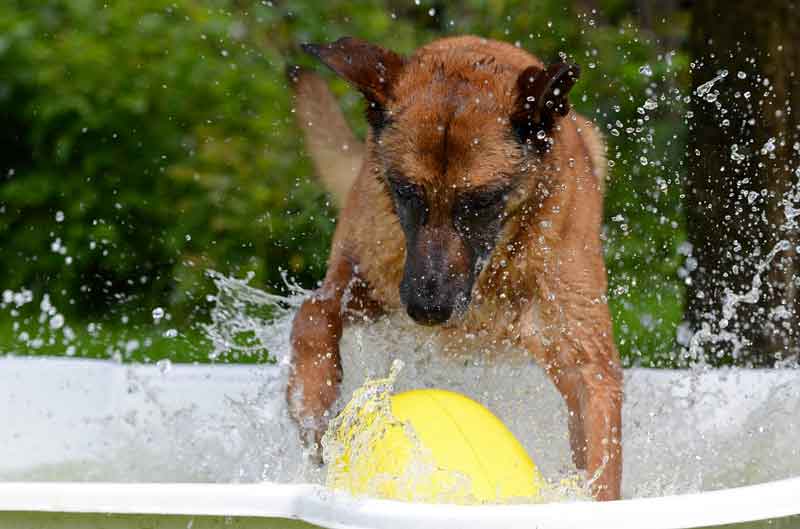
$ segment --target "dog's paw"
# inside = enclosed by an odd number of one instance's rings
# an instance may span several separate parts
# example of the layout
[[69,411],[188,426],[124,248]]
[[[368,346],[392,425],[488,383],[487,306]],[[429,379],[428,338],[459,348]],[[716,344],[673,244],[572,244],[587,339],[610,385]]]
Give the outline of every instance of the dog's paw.
[[301,441],[303,448],[303,455],[308,461],[318,466],[322,466],[324,464],[322,440],[324,433],[324,429],[322,430],[315,428],[303,428],[301,427],[299,432]]

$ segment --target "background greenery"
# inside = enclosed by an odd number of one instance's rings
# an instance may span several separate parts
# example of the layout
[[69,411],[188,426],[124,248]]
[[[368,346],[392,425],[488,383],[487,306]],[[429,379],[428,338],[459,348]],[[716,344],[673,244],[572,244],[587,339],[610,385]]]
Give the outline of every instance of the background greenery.
[[[0,117],[0,292],[0,352],[63,354],[65,347],[53,337],[53,313],[64,314],[75,334],[69,354],[103,357],[127,351],[123,358],[205,360],[207,350],[196,324],[206,320],[213,284],[203,275],[208,268],[239,276],[252,272],[252,284],[275,292],[284,289],[283,273],[309,288],[322,277],[336,213],[314,178],[292,115],[292,104],[283,71],[287,62],[314,64],[297,52],[299,41],[330,41],[351,34],[406,53],[439,35],[471,33],[514,42],[549,61],[563,53],[582,66],[582,78],[573,93],[576,108],[602,125],[609,140],[610,177],[606,218],[610,293],[618,344],[628,364],[674,365],[676,327],[682,318],[684,217],[681,198],[685,141],[684,98],[689,82],[684,47],[689,15],[673,9],[667,18],[632,0],[608,0],[565,5],[561,0],[464,2],[365,1],[138,0],[134,2],[87,0],[0,1]],[[362,103],[341,81],[331,80],[355,128],[363,135]],[[178,336],[166,338],[151,316],[160,307]],[[34,302],[20,305],[12,295],[28,290]],[[129,352],[131,339],[141,345]]]

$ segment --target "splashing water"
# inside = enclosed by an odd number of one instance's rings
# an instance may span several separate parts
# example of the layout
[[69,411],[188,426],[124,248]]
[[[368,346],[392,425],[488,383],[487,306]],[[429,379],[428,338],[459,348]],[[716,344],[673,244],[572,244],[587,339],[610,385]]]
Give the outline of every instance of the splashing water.
[[217,359],[223,353],[229,354],[231,358],[262,358],[271,351],[280,351],[287,346],[285,327],[289,325],[294,313],[308,292],[285,279],[285,283],[290,293],[287,297],[270,294],[249,285],[252,274],[243,279],[230,278],[210,269],[207,274],[212,280],[217,290],[217,294],[208,298],[215,303],[211,313],[211,322],[202,326],[211,341],[213,348],[209,355],[210,360]]
[[[783,194],[779,202],[783,207],[783,221],[775,227],[775,233],[782,233],[785,238],[778,240],[765,256],[753,255],[748,261],[759,259],[752,264],[753,273],[748,290],[741,292],[736,292],[726,286],[723,291],[723,297],[718,313],[710,315],[691,335],[684,343],[688,343],[686,354],[691,362],[694,371],[708,369],[705,345],[713,345],[725,342],[732,346],[732,357],[739,357],[750,344],[736,332],[736,324],[739,317],[738,310],[741,305],[757,304],[761,298],[765,286],[763,275],[768,273],[773,262],[783,253],[792,250],[791,238],[798,228],[797,218],[800,214],[798,206],[800,199],[800,168],[795,172],[798,177],[797,182]],[[775,321],[788,314],[788,309],[782,305],[772,310],[771,319]],[[795,356],[786,358],[775,365],[796,366],[799,359]],[[711,84],[725,76],[721,75],[700,87]],[[687,263],[693,260],[689,249]]]
[[711,92],[711,90],[717,82],[727,77],[728,71],[723,69],[719,74],[710,80],[697,87],[696,92],[695,90],[696,95],[704,99],[709,102],[715,102],[717,98],[716,95]]
[[709,343],[728,342],[732,344],[734,356],[738,355],[747,345],[736,333],[727,330],[729,324],[736,316],[736,309],[741,304],[754,304],[758,302],[761,294],[761,288],[763,283],[762,275],[779,253],[790,249],[790,243],[786,240],[781,240],[775,245],[764,259],[757,264],[751,282],[751,287],[747,292],[737,293],[728,288],[724,289],[724,297],[721,309],[722,316],[717,322],[718,329],[714,331],[710,323],[706,322],[693,334],[689,342],[689,356],[694,362],[693,366],[697,369],[702,369],[705,364],[705,352],[703,345]]
[[[73,361],[48,372],[33,364],[29,379],[5,366],[0,372],[10,377],[2,384],[33,402],[41,394],[41,405],[0,434],[7,448],[0,458],[0,479],[143,481],[286,482],[326,483],[325,470],[310,462],[299,441],[298,431],[289,417],[285,401],[291,321],[303,292],[296,291],[287,297],[269,295],[238,279],[211,273],[218,290],[209,332],[216,354],[229,354],[229,347],[256,356],[267,350],[275,363],[244,368],[231,366],[146,366],[91,364]],[[698,372],[631,369],[626,374],[626,398],[623,411],[624,496],[634,497],[709,490],[800,474],[800,453],[795,439],[800,435],[800,381],[792,370],[770,371],[723,369]],[[434,328],[419,327],[400,314],[345,329],[341,344],[344,377],[338,411],[356,393],[356,401],[417,388],[440,388],[459,392],[483,404],[503,421],[535,460],[541,472],[554,486],[550,499],[579,499],[585,480],[571,463],[564,402],[542,370],[523,351],[469,344],[460,351],[444,350],[440,333]],[[18,460],[31,460],[31,443],[51,442],[53,446],[34,454],[62,453],[52,462],[19,467]],[[51,397],[57,391],[67,391],[78,374],[86,381],[80,402]],[[47,430],[62,432],[56,440],[37,429],[25,434],[31,417],[48,415]],[[6,294],[6,298],[24,303],[31,296]],[[328,442],[328,459],[336,461],[336,447]],[[28,388],[34,386],[52,388],[31,396]],[[404,369],[390,369],[399,359]],[[367,379],[379,380],[361,388]]]
[[[789,433],[800,433],[800,426],[794,418],[800,411],[800,384],[790,372],[775,375],[781,380],[774,383],[748,383],[737,369],[666,371],[633,370],[627,374],[625,407],[623,411],[625,463],[624,496],[648,496],[706,490],[788,476],[800,472],[800,458]],[[546,499],[579,499],[586,480],[572,465],[567,428],[567,413],[561,397],[543,371],[525,352],[506,345],[486,346],[477,341],[449,350],[439,330],[415,325],[400,313],[366,324],[347,327],[340,342],[344,375],[341,396],[334,409],[341,410],[351,398],[362,404],[376,395],[384,399],[391,393],[420,388],[440,388],[459,392],[485,405],[505,423],[533,457],[551,485],[546,491]],[[260,340],[275,354],[280,378],[273,385],[272,406],[282,408],[284,438],[278,442],[295,447],[297,439],[293,424],[285,418],[283,387],[288,367],[288,340],[292,316],[304,294],[299,289],[287,298],[268,296],[242,281],[217,275],[215,281],[220,291],[219,299],[260,299],[264,304],[278,303],[283,308],[275,312],[275,320],[265,321],[242,313],[221,311],[231,318],[217,317],[209,334],[230,337],[234,330],[260,330]],[[266,479],[324,480],[325,475],[305,462],[282,462],[285,471],[275,475],[274,468],[262,475]],[[261,393],[261,401],[248,404],[262,407],[271,398],[267,391]],[[326,461],[336,460],[336,448],[329,443]],[[241,407],[240,414],[252,415],[254,410]],[[402,371],[392,367],[402,362]],[[769,454],[785,454],[777,459]]]

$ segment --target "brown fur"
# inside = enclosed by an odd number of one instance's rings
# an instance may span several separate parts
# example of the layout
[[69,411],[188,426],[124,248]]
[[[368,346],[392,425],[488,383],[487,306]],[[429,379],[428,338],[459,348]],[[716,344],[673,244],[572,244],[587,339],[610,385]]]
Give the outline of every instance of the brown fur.
[[[569,428],[575,464],[598,476],[592,487],[597,499],[619,499],[621,475],[621,426],[622,372],[612,336],[611,318],[606,301],[606,276],[600,237],[605,162],[602,141],[593,123],[569,110],[565,95],[576,79],[569,65],[545,66],[529,53],[508,44],[472,37],[436,40],[407,59],[352,38],[326,46],[308,49],[364,93],[370,106],[368,116],[376,131],[367,138],[365,161],[344,202],[331,249],[329,268],[322,288],[303,304],[295,320],[292,339],[294,365],[289,390],[291,410],[303,429],[320,438],[341,380],[338,344],[348,308],[393,311],[404,307],[398,284],[410,281],[416,291],[433,281],[430,271],[442,269],[440,283],[430,283],[432,292],[454,283],[472,294],[466,307],[456,308],[443,324],[445,334],[455,341],[468,334],[521,345],[542,365],[564,397],[570,412]],[[455,227],[453,212],[471,191],[498,188],[510,189],[502,204],[502,223],[486,263],[470,283],[471,256],[475,253]],[[400,209],[393,178],[412,183],[427,199],[426,217],[412,241],[398,219]],[[538,127],[551,122],[549,145],[529,137],[527,147],[511,132],[522,116]],[[314,135],[340,135],[339,127],[323,128],[309,137],[312,154],[317,158]],[[556,105],[545,106],[541,91],[549,93]],[[408,272],[415,262],[426,272]],[[299,82],[298,98],[305,97],[303,82]],[[527,89],[537,97],[524,97]]]

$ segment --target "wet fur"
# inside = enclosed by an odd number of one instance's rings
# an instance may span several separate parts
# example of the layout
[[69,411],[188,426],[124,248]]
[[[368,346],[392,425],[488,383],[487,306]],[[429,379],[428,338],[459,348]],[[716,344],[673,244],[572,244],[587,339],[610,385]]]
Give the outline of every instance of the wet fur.
[[[349,314],[356,310],[372,314],[403,309],[404,269],[415,259],[429,268],[432,251],[448,268],[446,281],[461,281],[471,296],[442,326],[442,335],[455,342],[473,335],[488,343],[508,342],[522,346],[543,366],[564,397],[570,412],[571,445],[577,466],[599,475],[593,485],[597,499],[618,499],[621,479],[620,419],[622,375],[606,299],[606,276],[600,237],[605,166],[603,141],[592,122],[567,109],[565,92],[563,114],[536,115],[531,127],[550,118],[549,144],[530,137],[527,144],[515,135],[510,116],[520,112],[521,73],[544,71],[546,66],[528,52],[507,44],[473,37],[441,39],[419,49],[407,59],[359,41],[342,42],[309,50],[365,94],[372,129],[364,145],[364,162],[345,196],[342,191],[351,180],[352,151],[330,164],[332,150],[319,148],[326,136],[328,145],[355,141],[342,128],[340,110],[330,107],[332,98],[316,97],[325,105],[301,101],[322,88],[321,81],[310,72],[294,72],[301,126],[305,127],[312,156],[327,170],[326,183],[343,206],[333,240],[328,272],[323,285],[299,310],[292,333],[293,369],[288,392],[291,411],[311,440],[319,438],[327,423],[341,378],[338,343]],[[478,261],[445,217],[469,190],[502,187],[512,189],[503,201],[503,222],[488,258]],[[435,226],[409,248],[408,229],[401,226],[396,189],[386,181],[396,171],[433,201],[426,226]],[[373,70],[353,71],[359,60],[380,60],[381,75],[376,78]],[[478,274],[469,284],[469,255]],[[422,283],[419,275],[410,278],[417,291]]]

